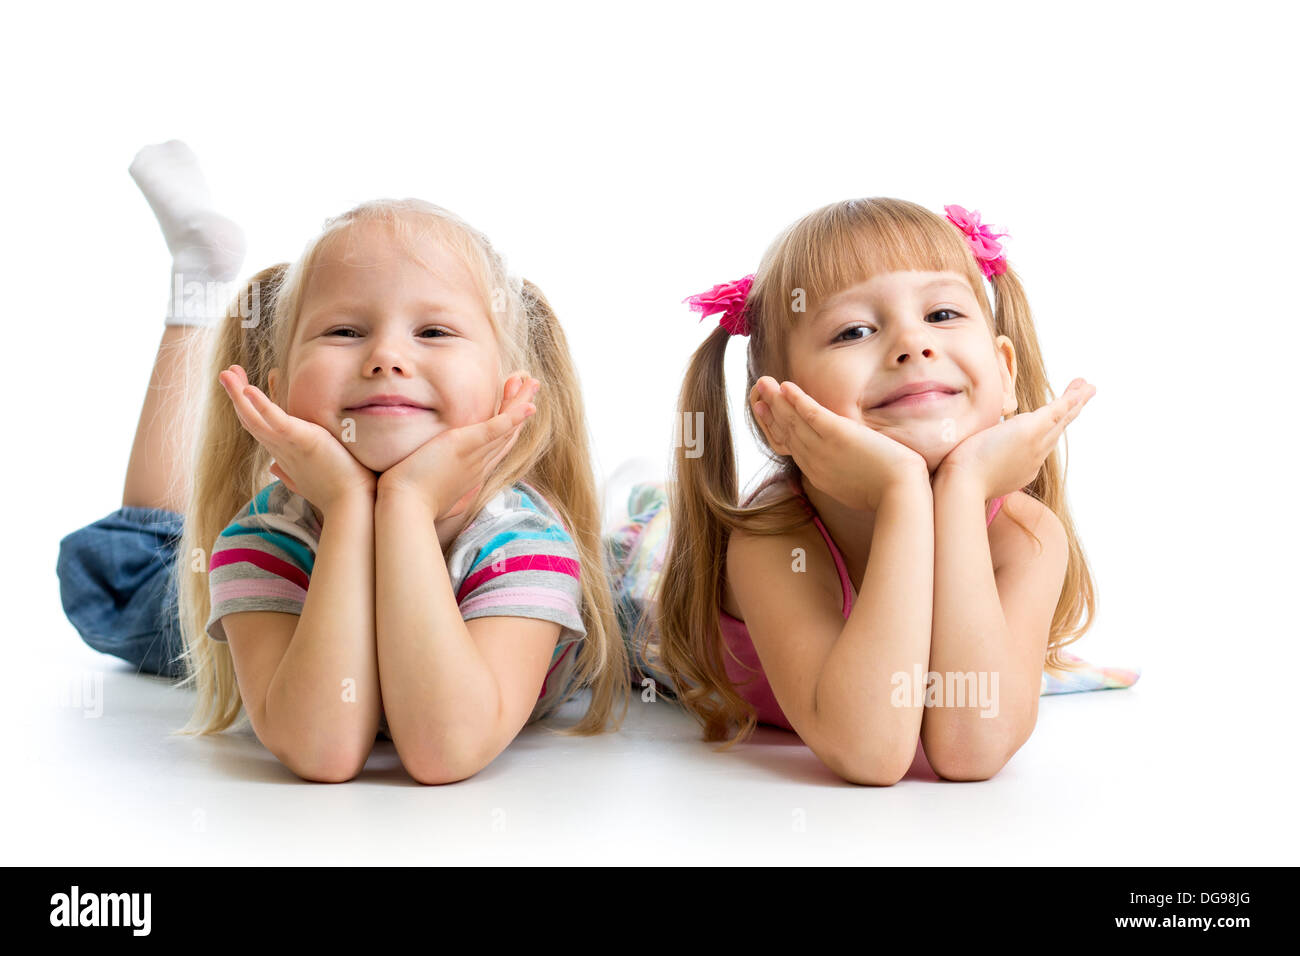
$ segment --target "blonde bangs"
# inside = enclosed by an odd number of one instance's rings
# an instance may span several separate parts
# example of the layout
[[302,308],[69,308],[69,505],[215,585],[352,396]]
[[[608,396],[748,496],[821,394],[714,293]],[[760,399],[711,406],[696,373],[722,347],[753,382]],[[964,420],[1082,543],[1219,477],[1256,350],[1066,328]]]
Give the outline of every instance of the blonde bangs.
[[[801,315],[813,314],[829,297],[886,272],[917,270],[956,273],[966,278],[986,315],[992,315],[979,272],[959,230],[945,219],[919,205],[902,200],[877,198],[851,200],[827,205],[794,223],[773,243],[761,262],[751,295],[760,320],[793,327]],[[802,289],[802,310],[793,307]]]

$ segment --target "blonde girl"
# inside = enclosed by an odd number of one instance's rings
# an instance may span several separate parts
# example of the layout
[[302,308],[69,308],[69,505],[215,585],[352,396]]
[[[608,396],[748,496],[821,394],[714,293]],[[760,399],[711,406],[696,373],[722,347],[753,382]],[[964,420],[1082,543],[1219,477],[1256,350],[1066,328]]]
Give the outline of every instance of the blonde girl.
[[[703,423],[692,454],[677,453],[665,503],[643,493],[634,525],[647,531],[671,513],[664,562],[633,640],[643,667],[700,722],[707,740],[743,741],[759,722],[794,730],[831,770],[853,783],[892,785],[920,758],[947,780],[991,777],[1022,746],[1034,727],[1045,665],[1069,668],[1061,649],[1083,633],[1077,622],[1095,604],[1091,577],[1069,515],[1056,441],[1096,390],[1079,378],[1053,399],[1025,294],[993,231],[958,206],[941,216],[909,201],[879,198],[833,203],[793,223],[770,245],[755,275],[688,300],[704,314],[721,314],[718,326],[693,356],[680,393],[679,414]],[[725,348],[733,335],[748,335],[747,420],[773,463],[757,490],[740,503],[723,373]]]
[[294,264],[264,270],[246,284],[210,333],[205,390],[183,522],[173,526],[172,586],[178,597],[177,663],[197,694],[188,733],[211,734],[232,726],[242,706],[261,742],[299,777],[324,781],[350,780],[363,768],[378,732],[390,737],[411,776],[428,784],[465,779],[494,759],[527,723],[543,719],[582,687],[591,687],[591,704],[571,734],[601,733],[627,689],[627,661],[613,613],[601,549],[599,508],[577,378],[560,325],[541,291],[513,275],[485,237],[450,212],[420,200],[379,200],[330,219]]

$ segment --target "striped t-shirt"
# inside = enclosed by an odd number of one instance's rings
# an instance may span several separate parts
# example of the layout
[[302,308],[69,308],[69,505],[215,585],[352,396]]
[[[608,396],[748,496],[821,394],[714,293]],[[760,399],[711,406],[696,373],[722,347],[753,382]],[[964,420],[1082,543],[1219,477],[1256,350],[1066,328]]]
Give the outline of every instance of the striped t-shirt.
[[[463,620],[492,616],[532,617],[560,623],[562,629],[529,723],[549,715],[566,692],[574,672],[579,642],[587,636],[581,612],[580,560],[576,546],[555,510],[534,487],[521,481],[495,495],[454,540],[445,561]],[[221,617],[234,612],[258,610],[302,614],[321,531],[321,519],[308,501],[277,481],[261,490],[221,533],[213,547],[209,571],[211,611],[205,630],[213,640],[226,641]],[[380,729],[391,740],[382,710]]]

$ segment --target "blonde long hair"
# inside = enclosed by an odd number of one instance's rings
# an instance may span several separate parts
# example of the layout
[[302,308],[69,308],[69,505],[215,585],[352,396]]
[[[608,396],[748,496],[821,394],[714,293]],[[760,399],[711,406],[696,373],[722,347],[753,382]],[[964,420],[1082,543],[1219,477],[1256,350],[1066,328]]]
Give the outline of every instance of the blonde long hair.
[[[670,540],[658,586],[633,638],[644,654],[657,655],[677,690],[678,701],[701,723],[706,741],[724,740],[731,728],[739,728],[726,747],[749,737],[757,722],[755,708],[741,697],[726,675],[718,611],[722,603],[727,545],[734,528],[755,534],[784,534],[810,521],[806,506],[789,496],[754,507],[740,507],[724,373],[724,355],[730,334],[718,326],[693,354],[680,393],[678,415],[701,412],[710,430],[696,457],[676,453],[669,482]],[[1017,412],[1030,412],[1054,400],[1022,283],[1012,268],[992,279],[997,308],[990,309],[979,268],[960,231],[946,219],[917,204],[896,199],[872,198],[837,202],[818,209],[789,226],[765,251],[746,300],[748,328],[747,394],[763,374],[786,380],[786,342],[800,315],[792,307],[792,291],[804,289],[806,315],[830,295],[881,273],[902,270],[949,271],[965,275],[989,323],[991,336],[1008,335],[1015,348]],[[1096,607],[1094,583],[1067,506],[1064,468],[1055,449],[1025,491],[1051,509],[1063,523],[1069,542],[1068,567],[1052,623],[1045,665],[1064,671],[1073,667],[1059,652],[1091,627]],[[746,423],[773,465],[764,483],[797,478],[799,471],[792,457],[779,455],[768,444],[746,401]]]
[[579,552],[585,640],[581,642],[572,689],[565,701],[584,686],[591,689],[591,701],[582,719],[561,735],[590,735],[604,732],[618,700],[625,706],[614,726],[622,725],[629,691],[628,657],[615,615],[602,544],[600,500],[592,465],[588,427],[577,375],[563,331],[547,299],[533,283],[510,275],[505,261],[484,235],[445,209],[417,199],[367,201],[327,222],[296,263],[275,265],[254,276],[231,304],[211,343],[192,472],[193,480],[174,572],[184,649],[185,685],[193,685],[197,695],[189,723],[176,734],[207,734],[223,731],[237,720],[242,706],[228,644],[212,640],[204,630],[211,606],[206,560],[219,534],[256,493],[276,479],[270,472],[271,456],[241,425],[217,374],[235,363],[244,368],[251,383],[269,395],[268,374],[273,367],[285,370],[307,283],[327,240],[357,222],[383,222],[414,257],[422,240],[433,238],[458,255],[472,273],[498,339],[502,378],[520,368],[542,382],[541,399],[514,444],[468,507],[470,519],[499,491],[522,479],[532,485],[555,507]]

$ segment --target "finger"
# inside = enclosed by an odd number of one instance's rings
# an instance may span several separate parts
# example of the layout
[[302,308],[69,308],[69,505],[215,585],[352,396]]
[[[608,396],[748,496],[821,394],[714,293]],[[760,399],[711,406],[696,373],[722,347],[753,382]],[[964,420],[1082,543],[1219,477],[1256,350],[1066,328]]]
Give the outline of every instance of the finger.
[[516,406],[531,401],[536,395],[541,386],[540,382],[525,375],[517,384],[511,396],[503,403],[499,412],[506,412]]
[[515,373],[510,376],[506,381],[503,388],[503,396],[501,401],[498,406],[497,413],[499,413],[509,406],[512,400],[518,393],[524,381],[519,374]]
[[530,402],[510,408],[483,422],[456,430],[462,433],[458,436],[459,454],[465,465],[475,467],[500,448],[501,444],[511,439],[512,434],[516,434],[520,425],[537,410]]
[[785,430],[781,423],[777,420],[766,400],[760,400],[755,405],[755,417],[759,420],[760,426],[770,446],[774,448],[778,445],[784,445]]
[[482,473],[485,476],[491,474],[510,452],[517,440],[519,433],[517,430],[505,444],[502,448],[495,453],[482,467]]
[[270,429],[276,433],[292,440],[298,437],[295,419],[289,415],[255,386],[250,385],[243,391],[250,403],[257,411]]
[[787,382],[782,385],[782,394],[787,397],[792,410],[797,418],[798,425],[803,427],[801,437],[806,441],[812,438],[825,438],[823,433],[827,410],[792,382]]
[[1080,379],[1076,379],[1067,389],[1052,405],[1059,406],[1063,414],[1071,416],[1077,413],[1096,392],[1095,386],[1089,384]]
[[787,435],[786,444],[790,453],[795,459],[797,463],[810,462],[815,457],[810,446],[806,440],[804,434],[797,428],[791,430]]
[[1090,399],[1095,395],[1096,389],[1092,386],[1085,386],[1083,390],[1075,396],[1073,403],[1069,406],[1062,420],[1058,424],[1058,432],[1063,431],[1065,427],[1076,419]]
[[244,390],[245,386],[238,385],[238,377],[235,373],[231,373],[235,380],[233,384],[229,379],[222,378],[222,384],[226,389],[238,418],[247,431],[260,441],[269,435],[269,428],[258,410],[249,400]]
[[517,411],[513,410],[496,417],[505,419],[506,427],[504,431],[494,431],[490,436],[475,447],[468,455],[468,460],[472,463],[481,463],[489,456],[499,453],[503,447],[509,447],[517,438],[521,432],[521,426],[532,413],[527,411],[530,406],[524,406]]
[[[1067,426],[1076,419],[1089,399],[1095,394],[1095,387],[1090,385],[1076,386],[1080,379],[1071,384],[1072,391],[1068,391],[1056,401],[1045,407],[1053,409],[1049,419],[1051,423],[1045,432],[1045,441],[1049,449],[1057,443]],[[1055,408],[1063,403],[1063,407]]]
[[755,383],[749,394],[749,400],[751,404],[766,398],[767,393],[779,389],[779,384],[771,376],[761,376]]
[[1080,377],[1071,382],[1065,391],[1057,400],[1070,407],[1076,403],[1089,397],[1096,389]]
[[764,388],[762,395],[762,401],[768,411],[771,422],[783,435],[793,427],[795,414],[790,398],[783,392],[782,387],[778,386],[773,388]]
[[773,425],[770,410],[762,400],[756,400],[752,406],[755,419],[767,445],[775,449],[777,441],[772,431]]

